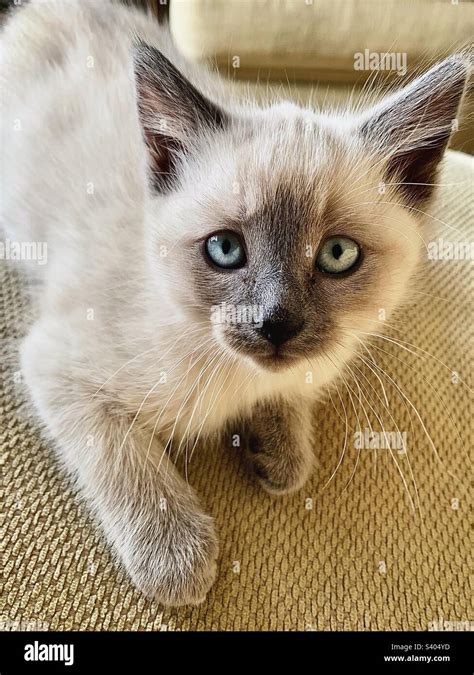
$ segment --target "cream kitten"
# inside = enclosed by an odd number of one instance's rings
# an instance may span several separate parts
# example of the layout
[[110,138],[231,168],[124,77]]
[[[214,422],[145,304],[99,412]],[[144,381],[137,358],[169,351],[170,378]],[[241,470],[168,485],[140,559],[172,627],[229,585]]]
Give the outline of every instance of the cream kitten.
[[323,115],[287,102],[264,107],[236,100],[228,86],[204,70],[186,63],[174,50],[169,35],[149,17],[119,5],[71,0],[62,2],[33,2],[12,14],[1,35],[3,187],[0,215],[5,234],[11,241],[47,243],[47,265],[24,264],[39,280],[38,317],[21,348],[22,370],[37,411],[67,470],[74,474],[114,551],[140,590],[169,605],[202,602],[214,579],[218,549],[212,519],[201,510],[197,496],[175,469],[170,458],[200,438],[211,438],[231,420],[239,418],[248,458],[263,488],[276,495],[300,488],[312,469],[310,412],[319,391],[337,376],[382,307],[388,316],[403,297],[420,255],[422,212],[426,209],[466,82],[468,67],[465,57],[452,56],[365,113]]

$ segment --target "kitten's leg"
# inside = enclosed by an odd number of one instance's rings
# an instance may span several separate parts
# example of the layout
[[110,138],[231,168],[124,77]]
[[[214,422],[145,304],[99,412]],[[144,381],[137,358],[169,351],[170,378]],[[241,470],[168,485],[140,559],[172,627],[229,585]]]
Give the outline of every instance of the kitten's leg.
[[257,405],[249,424],[249,430],[247,433],[246,456],[264,490],[276,495],[294,491],[302,487],[311,473],[314,457],[311,443],[312,436],[310,407],[306,401],[297,399],[291,403],[283,400],[263,402]]
[[196,604],[203,600],[215,577],[217,546],[212,519],[201,511],[196,495],[183,480],[157,440],[151,437],[151,432],[130,425],[133,418],[126,418],[108,402],[90,396],[96,390],[86,383],[87,368],[74,367],[70,354],[60,348],[59,340],[35,328],[22,347],[22,371],[41,416],[58,447],[61,458],[69,471],[73,473],[93,510],[97,516],[106,535],[137,587],[145,594],[169,605]]

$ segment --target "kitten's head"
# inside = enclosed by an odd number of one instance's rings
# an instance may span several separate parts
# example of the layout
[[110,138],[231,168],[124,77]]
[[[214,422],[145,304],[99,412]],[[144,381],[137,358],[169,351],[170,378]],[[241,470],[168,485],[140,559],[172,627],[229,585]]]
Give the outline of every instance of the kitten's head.
[[448,142],[466,82],[468,65],[462,57],[450,57],[400,91],[360,115],[322,115],[286,102],[263,109],[248,105],[226,111],[203,96],[156,50],[143,45],[138,48],[135,61],[140,115],[149,152],[152,182],[149,210],[149,256],[161,290],[166,287],[168,299],[192,322],[207,327],[207,333],[224,349],[267,370],[280,370],[304,359],[312,361],[349,354],[358,336],[375,329],[382,312],[385,319],[402,298],[423,247],[422,216],[432,194],[439,162]]

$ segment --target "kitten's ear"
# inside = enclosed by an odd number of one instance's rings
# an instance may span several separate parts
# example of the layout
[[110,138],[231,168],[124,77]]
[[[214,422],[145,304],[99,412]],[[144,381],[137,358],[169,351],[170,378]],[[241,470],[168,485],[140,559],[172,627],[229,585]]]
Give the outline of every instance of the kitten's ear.
[[200,131],[220,128],[224,126],[227,120],[226,113],[200,93],[160,51],[140,41],[134,48],[134,66],[136,81],[139,113],[145,137],[150,153],[154,186],[161,191],[172,185],[176,160],[182,153],[189,150]]
[[359,131],[376,152],[386,159],[386,180],[399,181],[401,191],[410,203],[421,204],[431,196],[436,179],[438,164],[442,157],[456,123],[456,117],[469,74],[470,64],[467,56],[455,55],[438,64],[399,92],[384,99],[372,109],[366,112],[359,121]]

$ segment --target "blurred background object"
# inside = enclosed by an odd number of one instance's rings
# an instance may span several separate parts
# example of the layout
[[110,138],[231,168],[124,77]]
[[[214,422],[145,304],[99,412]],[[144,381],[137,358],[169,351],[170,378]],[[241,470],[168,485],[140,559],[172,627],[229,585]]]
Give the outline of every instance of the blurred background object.
[[[259,98],[268,92],[277,96],[290,96],[305,104],[310,100],[315,105],[339,105],[345,103],[352,95],[354,102],[365,84],[365,89],[403,86],[409,79],[435,62],[469,44],[474,39],[474,3],[450,0],[170,0],[164,4],[161,0],[161,17],[169,15],[170,28],[179,49],[191,60],[214,62],[222,73],[234,79],[247,89],[248,82],[259,83],[251,88]],[[459,120],[459,130],[453,134],[452,147],[474,154],[472,119],[474,112],[474,96],[472,87]]]

